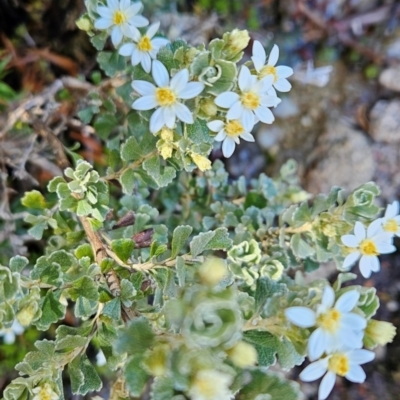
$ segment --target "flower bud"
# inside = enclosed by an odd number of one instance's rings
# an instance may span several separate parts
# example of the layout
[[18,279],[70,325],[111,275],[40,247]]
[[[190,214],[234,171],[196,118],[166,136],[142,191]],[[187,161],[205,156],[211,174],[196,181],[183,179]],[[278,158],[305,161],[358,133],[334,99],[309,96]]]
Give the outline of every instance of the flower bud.
[[232,376],[225,373],[220,372],[216,370],[202,370],[197,372],[194,378],[191,383],[189,390],[189,395],[192,400],[207,400],[224,399],[228,399],[232,398],[232,394],[229,387],[232,382]]
[[203,283],[210,286],[213,286],[219,283],[224,277],[227,273],[227,269],[226,266],[222,260],[215,258],[206,261],[203,265],[201,265],[198,271],[198,274],[202,282]]
[[163,128],[160,132],[160,136],[162,140],[169,142],[172,142],[173,140],[173,132],[172,130],[167,128]]
[[384,321],[380,321],[372,319],[368,321],[367,326],[365,330],[364,337],[364,343],[367,348],[373,348],[379,345],[383,346],[393,341],[393,339],[396,334],[396,327],[392,324],[388,322]]
[[201,171],[205,171],[211,169],[211,161],[207,158],[199,154],[195,153],[191,153],[191,157],[193,161]]
[[218,108],[215,103],[213,99],[202,99],[200,103],[200,107],[202,112],[206,115],[210,117],[212,117],[216,115],[218,111]]
[[243,341],[238,342],[233,348],[229,349],[227,352],[229,358],[236,366],[240,368],[244,368],[252,366],[256,364],[258,360],[257,352],[253,346]]
[[[235,30],[225,35],[229,35],[224,49],[227,55],[233,57],[242,51],[246,48],[250,40],[249,32],[246,30],[233,29]],[[226,37],[224,34],[224,40]]]

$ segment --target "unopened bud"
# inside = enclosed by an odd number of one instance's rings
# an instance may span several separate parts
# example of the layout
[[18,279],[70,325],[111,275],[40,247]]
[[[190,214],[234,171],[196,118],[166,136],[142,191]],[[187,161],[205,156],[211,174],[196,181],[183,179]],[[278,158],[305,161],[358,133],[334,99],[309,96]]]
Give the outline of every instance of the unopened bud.
[[38,304],[35,302],[31,302],[25,306],[20,310],[16,316],[18,321],[22,326],[26,327],[30,325],[38,309]]
[[247,47],[250,40],[250,38],[249,34],[247,30],[243,30],[235,29],[232,32],[228,33],[229,37],[225,48],[228,55],[232,56],[236,55],[242,51]]
[[213,99],[205,99],[201,101],[200,106],[202,112],[207,115],[207,116],[212,117],[216,115],[218,111],[218,108],[215,103]]
[[169,142],[172,142],[173,140],[173,132],[172,130],[167,128],[163,128],[160,132],[160,136],[162,140]]
[[227,351],[228,356],[235,365],[240,368],[244,368],[252,366],[256,364],[258,360],[257,352],[253,346],[243,341],[241,341],[232,348]]
[[220,282],[227,274],[227,269],[225,264],[222,260],[215,258],[208,260],[203,264],[199,267],[198,274],[203,283],[210,286],[214,286]]
[[368,323],[364,333],[364,343],[367,348],[373,348],[379,345],[383,346],[387,344],[392,342],[396,334],[396,327],[392,324],[388,322],[384,321],[380,321],[371,319]]
[[150,229],[145,230],[134,235],[132,238],[135,243],[135,248],[143,248],[148,247],[151,245],[152,239],[154,233],[154,229],[150,227]]
[[207,158],[201,155],[196,153],[192,153],[191,156],[191,157],[193,161],[201,171],[205,171],[211,169],[211,161]]

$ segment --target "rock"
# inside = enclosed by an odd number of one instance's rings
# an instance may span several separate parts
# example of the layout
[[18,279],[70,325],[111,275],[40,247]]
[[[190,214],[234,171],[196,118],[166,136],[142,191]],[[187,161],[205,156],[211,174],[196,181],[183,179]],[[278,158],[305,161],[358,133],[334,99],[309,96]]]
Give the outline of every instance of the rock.
[[281,103],[275,108],[273,110],[275,117],[283,119],[288,118],[294,117],[298,115],[299,115],[300,111],[298,106],[293,100],[288,97],[283,97]]
[[323,193],[328,193],[333,186],[339,186],[346,189],[351,190],[358,186],[371,180],[373,176],[375,167],[373,155],[366,137],[360,132],[340,122],[336,123],[330,122],[327,128],[327,132],[320,137],[319,142],[314,155],[317,161],[315,167],[306,175],[306,190],[314,194]]
[[284,135],[283,131],[279,126],[275,125],[268,125],[262,124],[259,129],[256,136],[256,140],[260,147],[264,150],[270,150],[274,146],[278,144]]
[[393,91],[400,92],[400,67],[392,67],[387,69],[386,69],[380,74],[379,79],[379,83],[386,88]]
[[400,143],[400,100],[393,100],[389,101],[383,100],[379,100],[375,105],[371,111],[370,116],[370,127],[369,132],[373,139],[379,142],[390,143]]

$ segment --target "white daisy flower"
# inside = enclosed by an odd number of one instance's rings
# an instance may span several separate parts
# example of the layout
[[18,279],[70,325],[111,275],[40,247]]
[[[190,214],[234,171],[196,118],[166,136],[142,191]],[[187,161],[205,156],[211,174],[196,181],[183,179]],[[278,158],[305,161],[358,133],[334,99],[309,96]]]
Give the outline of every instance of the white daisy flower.
[[377,256],[381,254],[387,254],[396,251],[396,247],[392,243],[392,239],[393,233],[382,231],[382,223],[381,219],[377,219],[370,224],[367,231],[362,223],[357,221],[354,228],[354,235],[348,234],[341,237],[342,243],[346,246],[355,249],[345,259],[342,268],[344,269],[348,269],[360,258],[359,266],[361,274],[366,278],[369,278],[372,272],[378,272],[380,269],[380,263]]
[[151,69],[151,60],[156,58],[159,49],[169,43],[168,39],[164,38],[153,38],[157,31],[160,25],[160,21],[151,25],[148,29],[146,33],[142,35],[139,31],[135,30],[133,33],[132,37],[135,43],[127,43],[121,46],[118,53],[124,56],[131,56],[131,61],[133,66],[141,64],[146,73],[150,73]]
[[193,124],[194,120],[189,108],[180,102],[180,99],[184,100],[193,98],[199,95],[204,89],[204,84],[199,82],[189,82],[189,71],[186,69],[181,70],[170,80],[168,72],[164,65],[159,60],[154,60],[152,64],[152,75],[157,87],[153,84],[146,81],[136,80],[132,82],[133,89],[142,96],[133,102],[132,108],[139,111],[150,110],[156,108],[150,119],[150,131],[155,134],[165,125],[172,130],[177,117],[181,121],[188,124]]
[[241,92],[240,94],[230,91],[222,93],[215,98],[215,104],[220,107],[229,109],[226,116],[227,120],[240,120],[246,131],[250,131],[258,119],[262,122],[269,124],[273,122],[275,118],[268,107],[274,107],[282,101],[277,97],[272,95],[268,95],[267,91],[272,87],[273,77],[272,75],[266,77],[259,81],[256,76],[251,75],[250,71],[246,66],[242,66],[238,78],[238,85]]
[[[263,45],[258,41],[254,41],[253,46],[253,52],[252,61],[260,79],[261,79],[267,76],[273,76],[273,85],[275,89],[281,92],[287,92],[291,90],[291,85],[286,78],[287,78],[293,74],[293,69],[289,67],[285,66],[276,66],[279,56],[279,49],[277,45],[274,45],[269,55],[267,65],[266,62],[266,55]],[[271,93],[275,93],[276,96],[276,93],[274,89]]]
[[147,26],[149,22],[146,18],[138,14],[142,8],[142,3],[138,2],[131,4],[131,0],[107,0],[107,6],[97,6],[97,12],[100,16],[100,18],[96,20],[94,25],[96,29],[102,30],[111,29],[111,39],[114,46],[118,46],[124,36],[127,37],[132,38],[133,34],[140,35],[140,33],[137,28],[139,28]]
[[16,320],[15,320],[10,328],[4,328],[4,329],[0,331],[0,337],[2,337],[5,344],[13,344],[15,341],[17,335],[21,335],[24,331],[24,329],[22,325]]
[[301,372],[299,376],[301,380],[308,382],[316,380],[325,375],[321,382],[318,393],[318,400],[324,400],[328,397],[334,386],[337,375],[344,377],[352,382],[361,383],[365,381],[366,376],[364,370],[359,366],[371,361],[374,359],[375,355],[372,351],[361,349],[354,349],[352,350],[336,352],[310,364]]
[[388,205],[386,209],[384,217],[381,219],[382,223],[382,227],[383,231],[388,232],[392,234],[400,237],[400,222],[399,207],[399,203],[398,201],[394,201],[393,203]]
[[219,142],[223,142],[222,149],[224,157],[228,158],[234,153],[235,145],[240,143],[239,137],[250,142],[254,142],[255,140],[253,136],[250,132],[253,127],[250,129],[245,129],[240,120],[231,120],[223,121],[219,120],[215,120],[208,123],[207,125],[210,130],[218,133],[214,140]]
[[286,318],[293,324],[302,328],[306,328],[317,327],[308,339],[308,354],[311,361],[319,358],[325,352],[332,352],[342,347],[345,342],[351,348],[361,348],[363,335],[359,333],[364,330],[367,324],[366,319],[358,314],[350,312],[357,304],[360,295],[358,291],[354,290],[347,291],[340,296],[335,303],[335,291],[329,286],[325,286],[323,293],[321,303],[318,307],[316,312],[308,307],[298,306],[287,308],[285,311]]

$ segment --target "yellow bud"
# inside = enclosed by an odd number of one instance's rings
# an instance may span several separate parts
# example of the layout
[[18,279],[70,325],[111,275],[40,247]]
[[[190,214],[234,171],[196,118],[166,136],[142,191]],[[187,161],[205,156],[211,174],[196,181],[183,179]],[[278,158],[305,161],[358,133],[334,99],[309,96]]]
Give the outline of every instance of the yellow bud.
[[218,108],[214,102],[214,100],[212,99],[203,99],[205,100],[201,101],[201,106],[200,104],[201,109],[207,116],[211,117],[216,115],[218,111]]
[[225,264],[222,260],[215,258],[207,260],[203,265],[201,265],[198,271],[198,275],[203,283],[210,286],[213,286],[219,283],[224,277],[227,273],[227,269]]
[[93,24],[90,18],[87,14],[85,14],[79,18],[76,22],[76,24],[78,27],[80,29],[87,32],[90,32],[94,29]]
[[227,351],[228,356],[235,365],[240,368],[244,368],[252,366],[256,364],[258,360],[257,352],[253,346],[243,341],[241,341],[232,348]]
[[145,356],[144,364],[146,368],[152,375],[157,376],[162,376],[166,374],[167,370],[167,355],[169,350],[168,346],[162,345],[157,347],[151,351],[146,353],[146,358]]
[[227,50],[232,54],[236,54],[245,49],[250,41],[250,37],[248,32],[249,31],[245,30],[234,29],[229,35],[229,40],[227,44]]
[[36,313],[38,308],[38,304],[36,302],[32,302],[21,309],[16,316],[18,321],[21,325],[25,327],[30,325]]
[[191,156],[191,157],[193,161],[201,171],[205,171],[211,169],[211,161],[207,158],[201,155],[196,153],[192,153]]
[[303,190],[301,191],[290,194],[290,200],[294,203],[299,203],[309,199],[311,196],[309,193]]
[[163,128],[160,133],[160,135],[161,139],[168,142],[172,142],[173,140],[173,132],[172,130],[167,128]]
[[383,346],[393,341],[393,339],[396,334],[396,327],[392,324],[388,322],[384,321],[380,321],[371,319],[368,322],[364,335],[364,342],[365,346],[369,348],[373,348],[379,345]]

